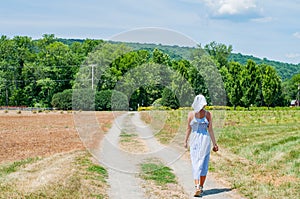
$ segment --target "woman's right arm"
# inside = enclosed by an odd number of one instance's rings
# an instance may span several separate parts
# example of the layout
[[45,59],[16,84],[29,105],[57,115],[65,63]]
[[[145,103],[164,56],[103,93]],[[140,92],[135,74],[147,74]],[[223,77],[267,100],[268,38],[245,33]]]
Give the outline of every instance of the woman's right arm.
[[193,117],[193,112],[189,112],[188,117],[186,132],[184,143],[184,147],[187,148],[188,146],[188,140],[191,132],[191,128],[190,123],[193,118],[192,115]]

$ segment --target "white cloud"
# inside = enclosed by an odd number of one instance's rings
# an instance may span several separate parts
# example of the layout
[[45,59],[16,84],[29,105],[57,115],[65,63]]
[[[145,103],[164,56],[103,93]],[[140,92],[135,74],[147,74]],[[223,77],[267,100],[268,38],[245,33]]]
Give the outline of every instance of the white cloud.
[[217,15],[232,15],[241,14],[245,12],[249,12],[249,11],[254,9],[257,7],[256,4],[255,0],[203,0],[205,4],[209,6]]
[[263,17],[261,18],[257,18],[251,19],[251,21],[261,23],[265,23],[270,22],[274,20],[272,17]]
[[296,32],[292,35],[295,37],[299,39],[300,39],[300,32]]

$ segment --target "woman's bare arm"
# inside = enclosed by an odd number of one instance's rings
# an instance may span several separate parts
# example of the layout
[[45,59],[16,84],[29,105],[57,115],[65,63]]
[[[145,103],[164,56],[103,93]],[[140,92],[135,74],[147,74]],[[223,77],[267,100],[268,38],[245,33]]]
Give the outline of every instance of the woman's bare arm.
[[212,116],[210,112],[207,112],[207,118],[209,122],[208,129],[213,145],[213,149],[214,151],[218,151],[218,147],[215,137],[213,129],[212,118]]
[[188,141],[191,131],[191,128],[190,123],[193,118],[193,114],[194,114],[193,112],[189,112],[188,117],[186,132],[184,143],[184,147],[187,148],[188,146],[187,142],[188,144]]

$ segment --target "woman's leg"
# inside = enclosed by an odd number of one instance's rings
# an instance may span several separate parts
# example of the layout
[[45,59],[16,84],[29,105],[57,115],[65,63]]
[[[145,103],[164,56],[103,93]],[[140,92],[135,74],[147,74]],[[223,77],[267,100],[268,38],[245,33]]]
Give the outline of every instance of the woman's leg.
[[200,179],[195,179],[194,182],[195,182],[195,186],[198,186],[196,185],[200,184]]
[[206,176],[200,176],[200,185],[202,188],[204,184],[206,179]]
[[194,181],[196,190],[195,191],[194,197],[198,197],[201,196],[202,190],[202,186],[200,185],[201,183],[201,176],[200,179],[195,179]]

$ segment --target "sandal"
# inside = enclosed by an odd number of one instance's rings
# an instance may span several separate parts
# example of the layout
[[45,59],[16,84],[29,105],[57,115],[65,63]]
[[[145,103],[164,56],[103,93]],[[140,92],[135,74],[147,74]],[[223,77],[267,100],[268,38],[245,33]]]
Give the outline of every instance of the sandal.
[[195,186],[196,190],[194,194],[194,197],[201,197],[201,195],[203,192],[203,186],[200,186],[199,184]]

